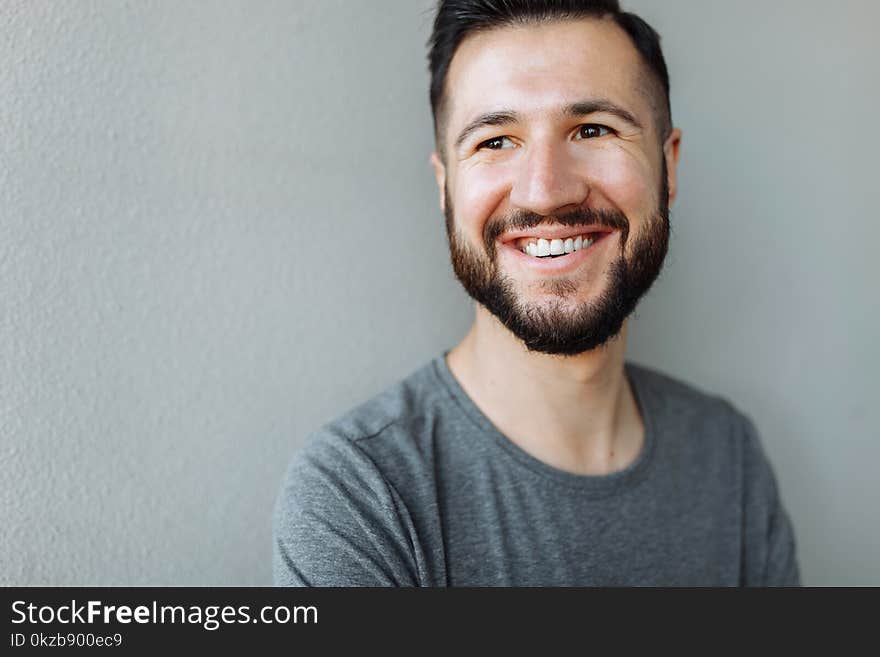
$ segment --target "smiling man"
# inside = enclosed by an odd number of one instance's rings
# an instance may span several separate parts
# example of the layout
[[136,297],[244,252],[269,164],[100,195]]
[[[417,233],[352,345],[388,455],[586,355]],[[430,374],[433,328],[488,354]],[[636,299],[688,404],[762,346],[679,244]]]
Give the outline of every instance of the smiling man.
[[616,1],[560,0],[449,0],[439,2],[429,54],[436,148],[431,157],[445,217],[454,272],[476,304],[475,323],[462,341],[393,387],[317,431],[293,459],[275,508],[274,575],[278,585],[662,585],[719,586],[800,584],[793,529],[753,423],[726,401],[625,359],[628,317],[659,275],[668,248],[669,206],[674,200],[681,133],[672,127],[667,73],[657,34],[640,18],[621,11]]

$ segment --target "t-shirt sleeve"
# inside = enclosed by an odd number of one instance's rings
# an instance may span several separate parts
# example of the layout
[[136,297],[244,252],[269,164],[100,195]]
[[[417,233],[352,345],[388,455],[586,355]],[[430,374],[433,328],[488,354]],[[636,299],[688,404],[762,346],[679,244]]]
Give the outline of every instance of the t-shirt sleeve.
[[418,583],[407,514],[378,468],[353,440],[329,433],[318,433],[310,437],[291,462],[275,505],[273,517],[273,579],[276,586],[413,586]]
[[792,522],[784,506],[773,469],[765,453],[758,433],[753,423],[748,417],[742,416],[744,431],[744,516],[743,579],[744,586],[801,586],[800,574],[796,550],[796,542]]

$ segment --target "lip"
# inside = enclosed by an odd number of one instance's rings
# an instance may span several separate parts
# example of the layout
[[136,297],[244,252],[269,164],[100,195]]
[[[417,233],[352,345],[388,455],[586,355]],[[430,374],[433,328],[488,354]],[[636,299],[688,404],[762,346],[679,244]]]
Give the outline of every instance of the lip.
[[537,226],[532,228],[508,232],[499,237],[498,241],[504,244],[523,238],[564,239],[571,238],[588,233],[600,233],[609,234],[617,230],[606,226],[596,225],[568,226],[557,225],[555,226]]
[[[540,275],[566,274],[576,269],[593,256],[597,250],[602,248],[611,241],[609,237],[620,232],[616,230],[603,227],[601,231],[597,230],[590,230],[571,233],[569,228],[566,237],[580,235],[584,232],[601,232],[605,234],[598,238],[588,247],[556,258],[539,258],[525,254],[513,245],[514,241],[523,237],[533,236],[533,232],[512,233],[505,235],[505,239],[500,244],[502,253],[507,254],[523,267],[530,271]],[[542,237],[549,235],[549,231],[540,233]],[[553,237],[553,239],[562,239],[562,237]]]

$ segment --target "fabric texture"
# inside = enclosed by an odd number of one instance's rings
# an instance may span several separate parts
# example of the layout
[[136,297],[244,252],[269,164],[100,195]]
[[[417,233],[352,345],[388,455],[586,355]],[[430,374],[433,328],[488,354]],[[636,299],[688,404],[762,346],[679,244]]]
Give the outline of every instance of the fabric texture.
[[753,422],[723,398],[707,394],[656,371],[628,362],[624,366],[645,424],[645,442],[637,459],[625,469],[602,477],[568,473],[537,460],[502,434],[468,397],[447,366],[445,352],[381,394],[337,418],[310,436],[293,457],[276,502],[273,521],[273,575],[276,585],[319,586],[800,586],[793,528]]

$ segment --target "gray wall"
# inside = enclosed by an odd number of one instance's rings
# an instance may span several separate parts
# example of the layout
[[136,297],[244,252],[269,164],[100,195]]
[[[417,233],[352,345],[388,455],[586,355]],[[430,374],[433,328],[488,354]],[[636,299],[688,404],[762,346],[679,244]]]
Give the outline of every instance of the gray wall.
[[[336,414],[379,391],[457,340],[470,322],[471,308],[453,278],[427,156],[431,146],[424,53],[430,1],[114,2],[4,0],[0,6],[0,499],[0,584],[269,584],[270,511],[284,467],[305,434]],[[879,224],[876,212],[880,54],[872,30],[880,15],[874,2],[649,2],[629,2],[662,32],[673,77],[675,119],[685,132],[680,197],[673,214],[675,233],[667,271],[640,310],[632,333],[631,357],[731,398],[757,421],[796,527],[804,579],[807,584],[880,584],[877,460],[880,305],[877,301]]]

